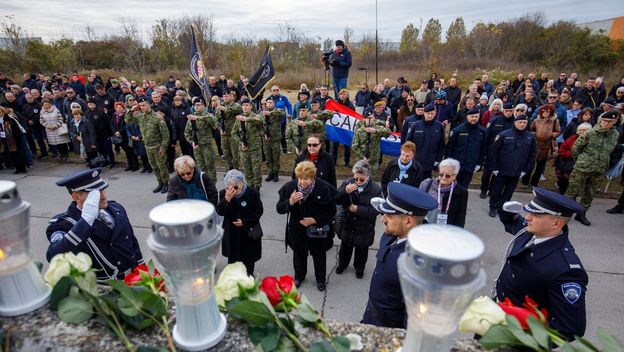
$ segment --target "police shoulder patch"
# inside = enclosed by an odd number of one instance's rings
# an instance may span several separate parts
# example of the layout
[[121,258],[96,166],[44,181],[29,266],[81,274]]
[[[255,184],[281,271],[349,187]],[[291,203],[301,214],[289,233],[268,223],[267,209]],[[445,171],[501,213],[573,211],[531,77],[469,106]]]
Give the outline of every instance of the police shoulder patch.
[[494,142],[495,141],[496,142],[500,137],[500,135],[496,135]]
[[565,299],[571,304],[573,304],[579,300],[582,294],[582,290],[581,286],[577,283],[571,282],[567,283],[565,283],[561,285],[562,293]]

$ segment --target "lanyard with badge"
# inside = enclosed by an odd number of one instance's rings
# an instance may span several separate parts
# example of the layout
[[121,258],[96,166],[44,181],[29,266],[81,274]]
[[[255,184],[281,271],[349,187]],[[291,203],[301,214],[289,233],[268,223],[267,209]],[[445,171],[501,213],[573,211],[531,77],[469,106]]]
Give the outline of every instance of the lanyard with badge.
[[439,224],[446,225],[448,220],[448,212],[455,184],[455,182],[451,183],[451,187],[448,198],[447,203],[447,205],[444,213],[442,210],[441,186],[438,186],[437,195],[438,207],[438,211],[439,211],[436,217],[436,223]]

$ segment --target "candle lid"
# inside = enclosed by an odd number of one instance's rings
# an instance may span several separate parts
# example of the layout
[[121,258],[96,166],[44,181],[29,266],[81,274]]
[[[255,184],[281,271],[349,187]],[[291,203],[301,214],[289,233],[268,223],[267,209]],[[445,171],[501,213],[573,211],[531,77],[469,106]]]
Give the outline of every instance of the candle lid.
[[210,203],[206,201],[187,199],[163,203],[153,208],[149,213],[149,217],[152,222],[152,236],[151,240],[158,246],[175,247],[199,247],[221,239],[221,234],[219,226],[216,221],[216,212],[214,206]]
[[0,180],[0,220],[8,216],[13,216],[17,212],[19,212],[25,209],[29,208],[30,204],[27,202],[23,202],[18,192],[16,183],[14,181]]

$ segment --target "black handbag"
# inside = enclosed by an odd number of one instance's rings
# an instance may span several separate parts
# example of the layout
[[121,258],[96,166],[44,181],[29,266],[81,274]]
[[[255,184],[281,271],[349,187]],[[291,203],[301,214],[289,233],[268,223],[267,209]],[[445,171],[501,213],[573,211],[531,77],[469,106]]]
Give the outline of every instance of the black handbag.
[[263,231],[259,221],[257,224],[248,230],[248,235],[251,239],[256,240],[258,240],[262,238],[263,236]]
[[322,226],[311,225],[306,228],[306,233],[308,237],[308,238],[315,239],[324,239],[328,237],[330,229],[330,226],[331,225],[327,224]]
[[123,139],[123,137],[119,136],[120,137],[114,136],[112,136],[111,139],[111,143],[117,145],[122,143]]

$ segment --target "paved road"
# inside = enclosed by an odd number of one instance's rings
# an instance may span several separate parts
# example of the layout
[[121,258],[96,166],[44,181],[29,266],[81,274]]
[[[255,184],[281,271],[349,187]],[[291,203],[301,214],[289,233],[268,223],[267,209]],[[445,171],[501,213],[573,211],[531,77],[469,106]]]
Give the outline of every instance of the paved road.
[[[597,199],[588,216],[593,223],[592,227],[585,227],[574,221],[571,224],[571,240],[589,273],[588,297],[587,301],[588,319],[587,337],[594,341],[598,327],[604,327],[624,342],[624,305],[621,300],[624,293],[624,265],[621,253],[624,249],[624,216],[606,214],[605,210],[613,206],[616,200]],[[39,162],[27,175],[15,175],[6,170],[0,171],[0,179],[15,180],[23,199],[31,202],[31,252],[35,258],[44,261],[47,244],[44,231],[49,217],[65,210],[70,199],[65,189],[55,186],[54,182],[71,171],[79,169],[81,165],[48,163]],[[353,266],[340,275],[335,274],[337,245],[328,254],[328,284],[326,293],[316,291],[311,257],[309,263],[309,274],[301,289],[327,318],[351,321],[359,321],[365,306],[379,237],[384,226],[379,222],[376,228],[377,238],[369,253],[369,258],[363,280],[356,279]],[[155,176],[106,169],[104,176],[109,183],[108,197],[125,205],[146,258],[153,258],[145,242],[150,232],[149,210],[164,201],[164,195],[150,193],[155,184]],[[283,240],[285,217],[276,213],[277,191],[287,178],[281,175],[279,183],[264,183],[261,193],[265,211],[261,221],[265,236],[263,240],[263,258],[255,265],[258,276],[292,274],[292,252],[285,253]],[[479,198],[477,191],[470,191],[466,228],[476,234],[485,242],[486,250],[483,261],[488,280],[487,286],[482,289],[482,294],[489,294],[492,282],[499,272],[506,247],[512,236],[505,233],[500,222],[487,216],[487,202]],[[530,194],[516,194],[519,201],[528,201]],[[221,256],[217,267],[222,268],[227,261]],[[216,187],[223,188],[220,180]]]

